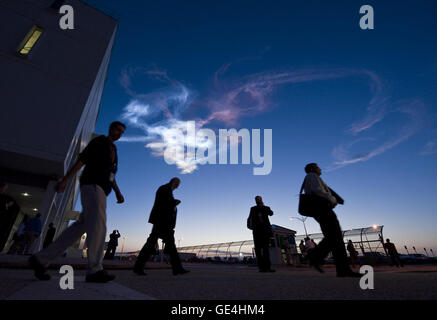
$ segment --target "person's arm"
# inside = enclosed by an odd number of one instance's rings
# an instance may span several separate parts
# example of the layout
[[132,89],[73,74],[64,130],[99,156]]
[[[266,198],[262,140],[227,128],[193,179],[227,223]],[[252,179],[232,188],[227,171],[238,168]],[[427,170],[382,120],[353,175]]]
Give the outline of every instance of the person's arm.
[[337,201],[335,197],[334,197],[326,191],[324,189],[320,181],[317,177],[316,174],[308,174],[306,179],[305,186],[305,192],[310,194],[314,194],[327,200],[330,201],[333,206],[337,205]]
[[58,183],[55,188],[57,192],[62,192],[65,190],[69,180],[70,180],[72,176],[73,176],[81,169],[84,164],[81,160],[77,160],[75,164],[74,164],[63,178]]
[[124,198],[119,189],[115,179],[114,179],[113,183],[112,188],[114,191],[116,195],[117,201],[117,203],[122,203],[124,202]]
[[265,206],[266,210],[266,213],[270,216],[274,215],[273,214],[273,211],[269,208],[271,207]]

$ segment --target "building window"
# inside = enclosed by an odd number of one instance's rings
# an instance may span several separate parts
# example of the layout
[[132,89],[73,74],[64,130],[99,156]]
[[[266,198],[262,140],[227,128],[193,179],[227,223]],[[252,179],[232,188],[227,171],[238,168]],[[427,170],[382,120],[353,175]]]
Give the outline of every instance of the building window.
[[42,34],[43,32],[43,28],[38,26],[34,26],[26,36],[19,48],[18,53],[24,56],[28,55]]

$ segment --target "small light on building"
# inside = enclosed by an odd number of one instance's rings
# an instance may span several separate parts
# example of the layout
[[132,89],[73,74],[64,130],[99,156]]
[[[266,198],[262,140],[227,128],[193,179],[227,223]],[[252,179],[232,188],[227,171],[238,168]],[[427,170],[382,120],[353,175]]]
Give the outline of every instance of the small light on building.
[[23,195],[21,196],[28,197],[31,195],[26,192],[25,192],[21,194]]
[[377,230],[375,229],[377,229],[377,225],[373,225],[373,227],[372,225],[373,229]]
[[35,212],[39,210],[36,208],[31,209]]

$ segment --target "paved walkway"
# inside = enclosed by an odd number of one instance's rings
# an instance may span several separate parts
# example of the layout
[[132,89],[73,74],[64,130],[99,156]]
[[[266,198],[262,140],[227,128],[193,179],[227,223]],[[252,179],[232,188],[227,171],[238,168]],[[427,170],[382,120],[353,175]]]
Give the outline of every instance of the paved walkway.
[[312,269],[304,268],[277,268],[277,273],[259,273],[256,268],[247,266],[202,264],[196,265],[184,264],[190,273],[180,276],[173,276],[170,269],[155,268],[146,270],[147,275],[142,277],[135,275],[132,270],[114,269],[109,272],[116,275],[116,279],[112,282],[105,284],[84,283],[85,270],[74,270],[75,281],[73,290],[62,290],[58,284],[62,275],[58,270],[49,270],[52,280],[45,282],[34,279],[32,270],[24,269],[0,268],[0,300],[10,299],[41,300],[65,299],[82,300],[213,300],[232,300],[236,299],[247,300],[411,300],[437,300],[437,266],[418,266],[399,269],[388,267],[375,268],[374,290],[362,290],[359,285],[359,278],[336,278],[334,268],[326,268],[326,273],[321,274]]
[[85,276],[76,277],[74,283],[74,289],[69,289],[61,290],[58,281],[52,279],[52,281],[33,281],[23,288],[6,297],[6,300],[155,300],[155,299],[135,290],[128,288],[115,282],[111,282],[103,284],[89,283],[85,283]]

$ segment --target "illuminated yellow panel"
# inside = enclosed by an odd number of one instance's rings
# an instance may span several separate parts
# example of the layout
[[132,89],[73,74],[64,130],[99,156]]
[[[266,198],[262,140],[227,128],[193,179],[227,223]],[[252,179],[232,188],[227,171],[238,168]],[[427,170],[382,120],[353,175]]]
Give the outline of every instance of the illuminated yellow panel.
[[42,28],[36,27],[34,27],[31,31],[26,38],[27,39],[24,43],[24,44],[20,50],[19,53],[25,55],[29,54],[29,53],[41,35],[43,31]]

